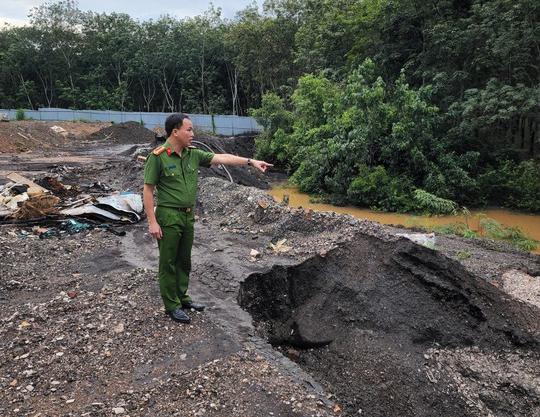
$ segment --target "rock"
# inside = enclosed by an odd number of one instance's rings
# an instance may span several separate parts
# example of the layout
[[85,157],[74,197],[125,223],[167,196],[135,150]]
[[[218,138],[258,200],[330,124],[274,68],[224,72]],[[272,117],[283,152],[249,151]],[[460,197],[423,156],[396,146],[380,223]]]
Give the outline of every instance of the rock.
[[287,355],[289,359],[296,362],[297,361],[300,359],[300,353],[298,350],[291,348],[290,347],[287,351]]
[[113,413],[117,415],[124,414],[126,412],[124,408],[122,407],[116,407],[112,409]]
[[261,253],[258,251],[254,249],[253,248],[250,252],[250,257],[255,258],[257,258],[261,256]]
[[70,404],[76,401],[74,400],[76,399],[68,399],[67,401],[66,399],[66,404]]
[[120,323],[114,327],[113,330],[114,332],[118,334],[124,332],[124,324],[122,323]]

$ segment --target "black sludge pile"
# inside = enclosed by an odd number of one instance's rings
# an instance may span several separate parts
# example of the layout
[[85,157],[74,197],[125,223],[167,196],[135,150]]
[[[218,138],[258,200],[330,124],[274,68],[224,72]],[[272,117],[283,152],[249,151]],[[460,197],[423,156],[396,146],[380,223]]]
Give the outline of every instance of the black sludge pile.
[[540,412],[539,368],[540,315],[537,307],[513,300],[495,286],[469,273],[458,263],[437,252],[403,239],[386,242],[367,236],[359,236],[353,242],[334,249],[323,257],[315,256],[296,266],[276,266],[267,273],[251,275],[241,286],[238,302],[253,315],[260,333],[319,380],[343,407],[343,414],[349,416],[535,416]]

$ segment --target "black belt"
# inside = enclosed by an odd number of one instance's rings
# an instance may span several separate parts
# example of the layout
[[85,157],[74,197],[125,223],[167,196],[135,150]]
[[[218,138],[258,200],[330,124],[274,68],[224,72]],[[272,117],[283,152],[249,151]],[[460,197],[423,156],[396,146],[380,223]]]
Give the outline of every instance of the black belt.
[[179,211],[187,213],[191,213],[193,210],[193,208],[191,207],[177,207],[176,209]]
[[168,209],[177,210],[182,212],[189,213],[193,212],[194,208],[192,207],[177,207],[163,206],[159,206],[157,207],[162,207]]

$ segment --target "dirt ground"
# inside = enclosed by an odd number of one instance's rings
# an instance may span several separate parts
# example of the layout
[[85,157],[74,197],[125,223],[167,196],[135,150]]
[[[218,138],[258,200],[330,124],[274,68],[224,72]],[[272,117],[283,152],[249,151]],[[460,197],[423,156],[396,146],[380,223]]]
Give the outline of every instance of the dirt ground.
[[[200,179],[191,289],[192,296],[209,307],[202,313],[191,312],[191,325],[176,325],[164,314],[156,280],[157,246],[147,233],[145,222],[124,227],[125,237],[98,229],[60,238],[40,239],[28,228],[0,225],[0,415],[13,416],[338,416],[540,416],[540,257],[491,242],[439,237],[434,251],[395,235],[402,230],[331,213],[318,213],[290,208],[273,201],[262,188],[268,183],[260,178],[257,189],[223,180],[223,172],[207,170]],[[29,154],[0,155],[0,173],[15,170],[30,176],[54,173],[66,184],[102,183],[118,190],[140,190],[143,166],[135,158],[141,144],[117,143],[107,145],[88,140],[78,149],[39,150]],[[250,168],[235,174],[239,183],[249,182]],[[249,152],[249,146],[243,143],[226,151]],[[465,260],[458,257],[464,247],[472,255]]]
[[[8,122],[0,122],[0,153],[11,153],[28,152],[52,149],[59,147],[68,147],[86,138],[93,133],[110,126],[110,123],[63,122],[27,121],[12,121]],[[64,129],[64,132],[58,133],[51,129],[54,125]]]

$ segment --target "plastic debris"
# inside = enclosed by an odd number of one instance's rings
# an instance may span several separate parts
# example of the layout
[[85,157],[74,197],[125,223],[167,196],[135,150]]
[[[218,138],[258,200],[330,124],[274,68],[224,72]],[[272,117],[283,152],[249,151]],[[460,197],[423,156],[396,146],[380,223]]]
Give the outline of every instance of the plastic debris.
[[65,137],[66,136],[68,135],[68,132],[63,128],[59,126],[55,125],[53,126],[51,126],[50,129],[54,132],[58,134],[60,134]]
[[274,243],[269,243],[270,248],[276,253],[284,253],[289,251],[293,248],[284,244],[288,240],[286,239],[282,239],[273,244]]
[[436,237],[434,233],[424,234],[426,233],[399,233],[395,235],[398,236],[403,237],[412,241],[418,244],[431,249],[435,248],[436,241]]

